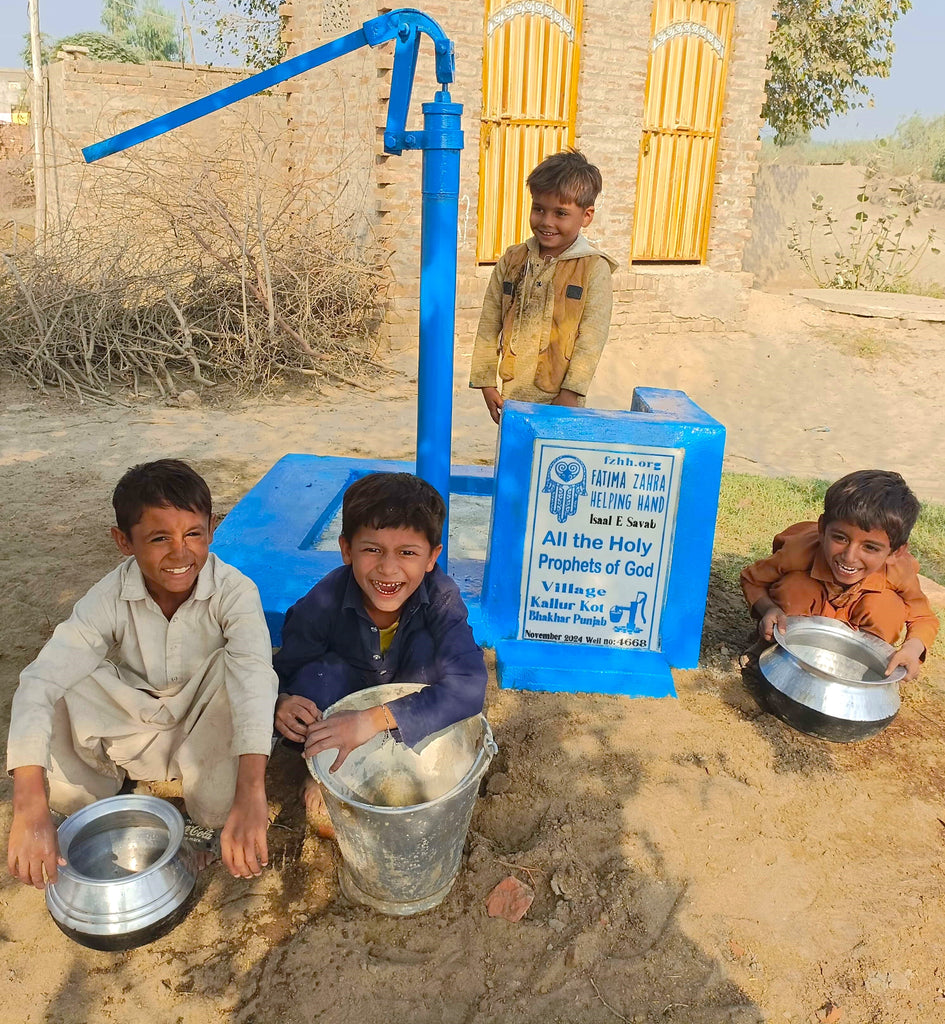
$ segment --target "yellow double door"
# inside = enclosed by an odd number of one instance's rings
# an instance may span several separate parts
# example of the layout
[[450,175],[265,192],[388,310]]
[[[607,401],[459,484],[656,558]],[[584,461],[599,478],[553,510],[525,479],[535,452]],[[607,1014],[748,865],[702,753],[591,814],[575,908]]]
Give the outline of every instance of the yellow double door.
[[[732,0],[654,0],[630,259],[636,261],[703,261],[706,253],[713,186],[734,14]],[[486,0],[477,257],[480,263],[496,262],[506,247],[528,237],[528,205],[524,183],[529,171],[547,156],[574,144],[583,0]]]

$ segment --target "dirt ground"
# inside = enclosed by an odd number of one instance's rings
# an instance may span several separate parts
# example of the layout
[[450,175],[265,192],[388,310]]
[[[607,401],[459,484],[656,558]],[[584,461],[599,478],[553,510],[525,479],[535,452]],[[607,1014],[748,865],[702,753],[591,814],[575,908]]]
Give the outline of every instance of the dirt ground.
[[[881,736],[849,747],[808,739],[761,712],[744,687],[733,657],[748,633],[747,619],[710,593],[702,668],[676,674],[678,701],[500,691],[490,685],[488,712],[500,749],[474,814],[463,870],[442,907],[414,919],[392,919],[346,904],[337,889],[335,845],[306,833],[294,792],[303,770],[299,759],[279,751],[270,766],[272,865],[258,881],[233,880],[216,866],[202,873],[200,901],[183,925],[150,946],[116,955],[85,950],[58,933],[39,894],[5,878],[0,884],[0,1015],[4,1021],[107,1022],[452,1022],[518,1024],[656,1022],[920,1022],[945,1020],[945,667],[932,661],[919,681],[904,688],[903,711]],[[206,395],[198,408],[176,408],[143,398],[126,407],[81,407],[0,383],[0,728],[5,729],[17,676],[80,594],[118,560],[108,536],[110,488],[128,464],[165,455],[185,456],[206,475],[224,512],[285,452],[406,458],[412,455],[415,415],[411,359],[406,353],[376,393],[336,389],[317,398],[295,391],[265,401],[219,402]],[[625,407],[634,384],[681,388],[728,426],[727,469],[829,477],[870,465],[900,468],[923,499],[945,500],[935,437],[942,437],[945,327],[868,321],[822,312],[788,297],[755,294],[745,332],[614,339],[598,379],[597,404]],[[491,462],[495,435],[478,395],[457,387],[454,462]],[[536,901],[517,924],[487,917],[483,899],[509,873],[534,886]],[[0,780],[0,830],[10,825],[10,783]]]

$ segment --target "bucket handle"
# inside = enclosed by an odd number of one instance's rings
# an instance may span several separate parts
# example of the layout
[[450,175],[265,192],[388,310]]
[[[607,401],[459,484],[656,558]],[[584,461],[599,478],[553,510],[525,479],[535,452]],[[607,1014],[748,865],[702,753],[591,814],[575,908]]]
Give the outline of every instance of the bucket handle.
[[480,715],[484,728],[482,740],[482,749],[480,753],[477,757],[479,763],[474,770],[473,776],[476,780],[481,779],[495,755],[498,753],[498,746],[494,739],[490,724],[484,715]]

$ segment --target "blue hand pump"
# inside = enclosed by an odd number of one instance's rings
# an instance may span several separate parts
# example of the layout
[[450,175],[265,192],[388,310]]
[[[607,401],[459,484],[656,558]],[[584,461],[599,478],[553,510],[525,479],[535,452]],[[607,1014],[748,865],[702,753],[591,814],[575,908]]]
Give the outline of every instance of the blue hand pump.
[[[84,158],[90,163],[153,138],[367,45],[374,46],[396,39],[387,123],[384,135],[384,152],[399,155],[404,150],[422,150],[421,262],[416,472],[441,492],[448,505],[450,490],[453,367],[460,151],[464,143],[461,127],[462,104],[452,103],[448,87],[455,77],[454,45],[435,21],[417,9],[398,9],[363,23],[360,29],[269,68],[242,81],[83,149]],[[432,102],[423,104],[423,131],[405,130],[422,33],[428,35],[434,43],[436,79],[440,86]],[[440,565],[447,566],[448,523],[444,528]]]

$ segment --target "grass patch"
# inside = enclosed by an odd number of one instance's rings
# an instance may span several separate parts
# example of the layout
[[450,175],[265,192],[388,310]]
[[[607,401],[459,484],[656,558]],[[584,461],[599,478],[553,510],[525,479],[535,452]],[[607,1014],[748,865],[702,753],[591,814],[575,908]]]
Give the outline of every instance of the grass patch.
[[873,360],[878,358],[886,352],[888,344],[882,333],[872,329],[823,329],[816,331],[815,335],[821,340],[833,345],[844,354],[866,360]]
[[907,278],[884,289],[891,292],[929,297],[937,299],[945,299],[945,288],[936,282]]
[[722,581],[738,590],[738,577],[742,567],[770,554],[773,537],[788,526],[798,522],[816,520],[823,510],[823,497],[830,482],[821,480],[806,480],[790,477],[770,478],[745,474],[723,473],[721,484],[714,550],[714,567]]

